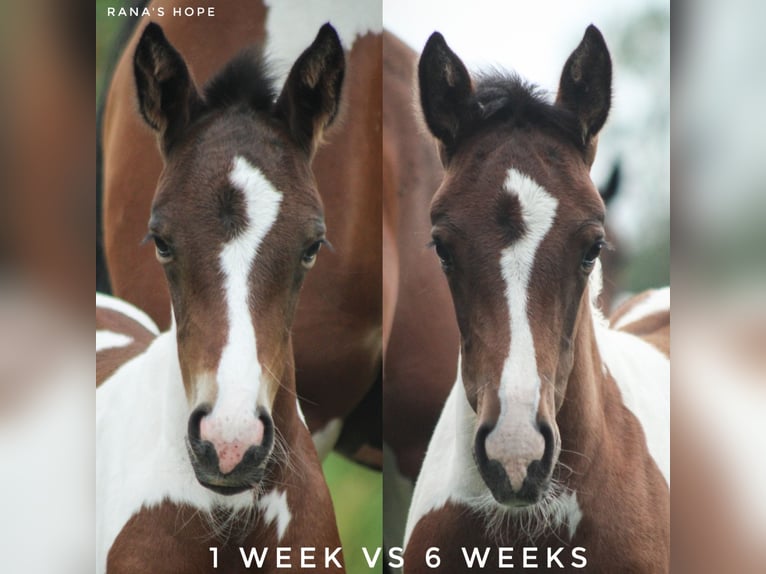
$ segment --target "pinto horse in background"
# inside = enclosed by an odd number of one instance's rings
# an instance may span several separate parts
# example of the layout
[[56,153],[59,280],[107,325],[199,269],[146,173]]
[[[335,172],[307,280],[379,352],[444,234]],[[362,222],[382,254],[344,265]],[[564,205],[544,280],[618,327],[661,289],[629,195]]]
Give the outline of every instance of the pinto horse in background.
[[[602,269],[603,283],[598,303],[600,308],[607,313],[612,311],[624,287],[620,281],[620,277],[627,263],[618,231],[606,221],[606,235],[609,239],[607,248],[601,251],[600,260]],[[617,160],[613,165],[608,178],[599,188],[599,192],[604,203],[607,214],[621,187],[622,175],[621,161]]]
[[[431,204],[432,242],[449,284],[460,333],[460,352],[456,381],[439,419],[416,485],[405,534],[405,573],[472,571],[459,548],[469,548],[469,556],[493,568],[505,558],[497,547],[513,547],[516,567],[530,562],[523,548],[533,547],[533,566],[575,572],[586,562],[588,572],[668,572],[669,560],[669,293],[662,289],[626,306],[611,329],[593,303],[601,287],[599,255],[605,243],[603,202],[589,176],[599,134],[608,114],[611,96],[611,59],[602,35],[591,25],[563,68],[556,103],[550,104],[535,88],[515,76],[492,74],[474,80],[438,32],[426,43],[418,68],[421,103],[427,126],[438,141],[446,175]],[[441,568],[428,568],[426,558],[429,547],[439,547]]]
[[[204,83],[243,47],[258,43],[275,64],[294,62],[321,24],[329,20],[335,25],[348,56],[340,116],[313,159],[312,169],[323,204],[329,239],[335,249],[324,255],[304,286],[293,325],[293,335],[298,395],[321,457],[334,448],[359,462],[374,467],[382,466],[380,418],[381,396],[381,142],[381,16],[377,1],[269,2],[258,0],[217,6],[215,18],[172,18],[172,2],[149,2],[148,10],[165,7],[165,17],[157,17],[167,36],[185,57],[192,77]],[[138,245],[145,234],[154,189],[164,167],[152,134],[137,114],[131,58],[147,18],[140,20],[117,66],[108,91],[103,117],[103,244],[113,293],[143,309],[163,330],[170,325],[170,296],[151,245]],[[284,81],[288,70],[276,67],[278,88]]]
[[194,572],[210,568],[234,573],[247,569],[239,547],[273,550],[260,571],[278,572],[275,546],[311,547],[337,555],[326,571],[343,571],[332,503],[313,442],[297,400],[291,328],[301,286],[326,238],[323,205],[310,167],[323,131],[337,116],[346,60],[339,37],[329,23],[321,27],[314,41],[296,61],[277,98],[261,54],[255,49],[242,51],[199,91],[181,55],[168,41],[159,25],[152,23],[144,28],[133,59],[140,114],[157,134],[165,166],[152,203],[148,232],[174,304],[172,328],[161,335],[151,320],[125,301],[97,296],[97,572]]

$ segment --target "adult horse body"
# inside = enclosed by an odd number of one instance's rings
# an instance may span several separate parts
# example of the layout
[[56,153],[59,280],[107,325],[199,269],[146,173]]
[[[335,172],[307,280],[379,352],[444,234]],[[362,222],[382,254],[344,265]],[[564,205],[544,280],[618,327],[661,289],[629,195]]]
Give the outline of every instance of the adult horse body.
[[433,571],[435,550],[442,572],[473,571],[469,563],[492,571],[513,566],[589,572],[667,572],[669,568],[669,295],[665,289],[625,304],[610,328],[593,305],[601,285],[599,255],[604,243],[604,206],[589,176],[598,134],[608,115],[611,93],[611,59],[601,34],[591,26],[563,69],[556,103],[550,104],[531,86],[514,76],[490,75],[474,81],[438,32],[429,39],[419,63],[420,96],[426,123],[438,140],[446,175],[431,204],[432,240],[450,287],[460,332],[460,355],[455,383],[438,422],[415,489],[405,535],[405,573]]
[[[333,252],[327,253],[307,281],[298,306],[293,331],[298,391],[307,420],[322,454],[331,449],[338,439],[344,419],[352,421],[343,428],[339,448],[357,460],[375,466],[380,466],[380,402],[381,338],[380,68],[381,40],[380,13],[377,2],[237,2],[217,7],[215,17],[174,17],[172,2],[150,2],[148,8],[183,55],[197,81],[205,82],[243,47],[258,43],[275,64],[292,63],[310,42],[320,25],[328,20],[336,27],[348,57],[340,120],[315,155],[312,167],[322,201]],[[115,70],[106,102],[103,131],[103,210],[104,246],[113,293],[143,309],[164,329],[170,325],[170,298],[150,245],[138,246],[145,233],[154,187],[162,171],[162,161],[153,138],[136,112],[131,58],[146,21],[141,19]],[[287,68],[276,67],[278,88],[287,76]]]
[[[165,167],[151,203],[147,240],[151,239],[173,302],[172,328],[160,335],[152,321],[127,302],[97,296],[97,572],[145,572],[242,571],[255,561],[263,571],[281,571],[290,559],[275,557],[275,546],[311,547],[336,559],[324,564],[326,571],[342,571],[337,526],[317,455],[297,399],[291,328],[301,287],[326,236],[324,213],[310,165],[324,130],[337,116],[346,60],[338,35],[329,24],[322,26],[312,44],[297,58],[277,98],[259,51],[243,50],[199,91],[182,56],[169,42],[158,24],[144,27],[133,60],[139,108],[144,120],[157,134]],[[261,565],[265,548],[273,550]]]

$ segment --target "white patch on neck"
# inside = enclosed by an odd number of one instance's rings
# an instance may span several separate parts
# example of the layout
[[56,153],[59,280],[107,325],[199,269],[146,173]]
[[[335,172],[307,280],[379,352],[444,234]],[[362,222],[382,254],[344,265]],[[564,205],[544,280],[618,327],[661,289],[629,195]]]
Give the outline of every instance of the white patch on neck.
[[96,353],[108,349],[125,347],[131,344],[134,340],[133,338],[127,335],[107,330],[98,330],[96,333]]
[[133,305],[121,299],[100,293],[96,293],[96,307],[99,307],[115,311],[127,316],[140,324],[154,335],[159,335],[159,329],[154,321],[145,313]]
[[488,490],[477,470],[471,450],[472,440],[477,418],[467,401],[462,378],[462,356],[458,354],[457,379],[447,399],[429,444],[415,487],[409,508],[404,537],[404,549],[407,544],[415,526],[428,513],[442,507],[450,500],[472,506],[471,502],[480,498],[484,493],[489,494]]
[[632,323],[656,313],[668,311],[670,308],[670,287],[651,290],[646,298],[627,311],[617,322],[613,328],[620,329]]
[[215,506],[245,511],[253,506],[253,491],[230,496],[217,494],[201,486],[194,473],[185,444],[188,418],[188,406],[178,360],[175,328],[157,337],[145,352],[128,361],[96,390],[96,573],[105,572],[107,554],[117,536],[129,519],[143,508],[157,506],[164,501],[191,506],[205,512],[211,512]]
[[243,420],[245,424],[252,419],[254,405],[270,406],[269,394],[262,383],[262,369],[257,356],[256,337],[249,305],[249,277],[261,244],[277,219],[282,196],[257,168],[241,157],[235,157],[229,179],[232,185],[243,193],[248,221],[247,228],[224,246],[220,256],[220,263],[224,276],[224,287],[229,329],[226,343],[222,352],[216,376],[218,391],[216,403],[210,415],[214,420],[226,420],[228,424],[220,425],[223,441],[234,441],[241,427],[236,421]]
[[600,355],[620,390],[623,403],[636,417],[643,428],[649,452],[669,485],[670,479],[670,361],[666,356],[646,341],[629,333],[612,329],[605,325],[595,323],[595,332]]
[[[611,375],[619,388],[624,405],[636,416],[644,431],[649,452],[666,481],[670,483],[670,361],[666,356],[644,340],[631,334],[617,329],[634,321],[660,311],[668,310],[670,302],[670,288],[655,290],[647,299],[630,311],[611,329],[608,320],[596,304],[601,285],[601,263],[597,260],[597,267],[591,274],[590,283],[591,309],[599,352],[602,361],[601,372],[604,377]],[[599,277],[593,277],[597,271]]]
[[497,425],[487,438],[487,451],[499,452],[513,448],[513,453],[509,452],[508,460],[516,460],[516,453],[522,456],[518,459],[519,473],[509,472],[512,487],[516,490],[520,489],[527,466],[533,460],[526,460],[523,456],[544,450],[542,437],[537,430],[536,418],[540,395],[540,378],[538,373],[535,348],[527,310],[528,286],[538,248],[551,228],[556,215],[558,201],[532,179],[513,168],[509,168],[503,190],[517,197],[521,205],[525,233],[520,239],[502,251],[500,265],[502,276],[505,282],[505,294],[510,320],[511,345],[502,370],[499,393],[501,409]]
[[266,524],[270,524],[275,523],[277,534],[277,542],[280,542],[286,532],[292,518],[287,499],[287,491],[280,492],[275,489],[259,497],[256,505],[263,513],[264,520]]
[[278,78],[277,86],[281,88],[284,84],[291,67],[304,50],[310,46],[322,25],[328,22],[336,29],[345,50],[350,50],[356,38],[369,33],[382,33],[382,14],[378,0],[313,0],[309,2],[302,0],[264,0],[267,7],[266,28],[266,52],[272,62]]
[[312,434],[312,438],[319,457],[320,461],[324,460],[333,449],[341,433],[344,421],[340,418],[334,418],[327,422],[323,428]]

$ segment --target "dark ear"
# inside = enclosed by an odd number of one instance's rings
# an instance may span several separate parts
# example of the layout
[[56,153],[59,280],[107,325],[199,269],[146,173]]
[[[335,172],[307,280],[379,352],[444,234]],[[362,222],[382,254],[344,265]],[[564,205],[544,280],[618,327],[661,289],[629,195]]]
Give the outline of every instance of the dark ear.
[[470,76],[464,64],[449,47],[440,32],[434,32],[427,41],[419,62],[418,71],[419,89],[421,104],[426,123],[433,135],[440,140],[444,147],[448,157],[452,153],[460,135],[461,129],[470,116],[470,101],[473,94],[473,88]]
[[606,184],[599,188],[599,192],[605,204],[609,204],[616,195],[619,189],[621,180],[621,160],[615,161],[611,172]]
[[[605,122],[610,108],[611,100],[612,63],[604,38],[595,26],[589,25],[581,42],[568,59],[562,71],[556,103],[575,113],[581,125],[583,144],[588,148],[595,147],[595,138]],[[595,154],[594,148],[591,154]]]
[[301,55],[292,67],[282,91],[276,103],[276,115],[286,123],[295,141],[312,156],[325,128],[329,126],[338,113],[345,68],[345,57],[339,37],[334,28],[328,23],[321,27],[314,41]]
[[148,125],[158,132],[161,148],[164,154],[168,152],[181,130],[189,124],[195,114],[202,106],[202,101],[182,57],[168,41],[159,25],[152,22],[147,25],[137,46],[134,58],[134,72],[140,111]]

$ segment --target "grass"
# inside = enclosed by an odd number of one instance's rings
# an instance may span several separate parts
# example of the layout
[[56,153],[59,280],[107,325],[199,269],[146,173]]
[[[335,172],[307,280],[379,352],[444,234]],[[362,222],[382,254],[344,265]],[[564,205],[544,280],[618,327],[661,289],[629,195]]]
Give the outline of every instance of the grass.
[[370,569],[362,549],[366,547],[372,557],[377,548],[382,546],[382,473],[367,469],[333,453],[328,456],[323,465],[323,470],[329,486],[334,505],[344,552],[345,563],[348,574],[366,573],[381,570],[382,556],[375,569]]

